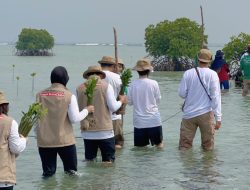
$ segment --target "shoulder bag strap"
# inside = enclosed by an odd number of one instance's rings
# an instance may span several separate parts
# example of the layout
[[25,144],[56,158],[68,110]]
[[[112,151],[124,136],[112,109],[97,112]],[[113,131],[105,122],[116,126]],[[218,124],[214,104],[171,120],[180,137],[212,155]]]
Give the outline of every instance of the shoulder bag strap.
[[204,89],[210,100],[212,100],[212,99],[208,93],[207,90],[204,85],[200,77],[199,72],[196,66],[195,69],[198,76],[200,82]]

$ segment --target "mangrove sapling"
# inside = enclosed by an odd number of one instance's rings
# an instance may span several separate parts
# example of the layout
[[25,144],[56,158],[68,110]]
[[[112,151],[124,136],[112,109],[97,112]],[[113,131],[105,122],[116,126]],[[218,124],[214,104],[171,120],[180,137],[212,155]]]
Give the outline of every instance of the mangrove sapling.
[[[98,81],[98,76],[94,75],[93,75],[88,78],[88,79],[85,83],[85,88],[86,86],[85,92],[84,92],[87,97],[87,106],[92,105],[93,105],[93,100],[94,92],[96,85]],[[88,128],[94,126],[95,126],[95,121],[93,113],[89,113],[85,120],[87,123],[86,122],[87,127],[85,128]]]
[[[132,74],[131,69],[126,69],[122,72],[121,76],[121,80],[122,82],[120,93],[118,94],[122,95],[126,94],[126,91],[130,82],[131,82]],[[125,114],[125,106],[123,103],[122,106],[120,108],[116,113],[119,114]]]
[[41,103],[36,102],[29,106],[29,109],[27,113],[22,112],[23,116],[22,115],[21,121],[19,127],[19,133],[25,137],[27,137],[29,133],[34,125],[37,125],[38,120],[42,119],[47,113],[49,111],[45,108],[43,108]]
[[19,81],[20,77],[18,76],[16,77],[17,83],[17,95],[18,97],[19,85]]
[[96,86],[98,79],[98,77],[94,75],[92,75],[92,77],[91,75],[85,83],[86,88],[85,93],[85,94],[87,97],[87,104],[88,106],[93,104],[93,98],[94,90]]
[[121,76],[122,86],[121,85],[120,95],[124,95],[126,90],[126,89],[131,81],[132,75],[132,73],[130,69],[126,69],[122,72]]
[[13,63],[12,68],[12,79],[14,82],[15,70],[15,65]]
[[34,92],[34,82],[36,74],[35,72],[34,72],[30,74],[32,78],[32,92]]

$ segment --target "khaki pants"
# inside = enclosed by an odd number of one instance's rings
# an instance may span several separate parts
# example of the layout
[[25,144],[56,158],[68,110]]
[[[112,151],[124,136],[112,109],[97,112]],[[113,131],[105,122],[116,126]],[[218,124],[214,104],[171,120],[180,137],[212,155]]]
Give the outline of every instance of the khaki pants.
[[201,134],[201,144],[203,149],[206,150],[212,150],[214,147],[214,134],[215,130],[214,127],[215,125],[214,120],[214,116],[213,112],[209,112],[202,115],[193,118],[187,119],[182,119],[181,125],[180,132],[179,149],[188,149],[192,147],[193,141],[197,128],[199,127]]
[[113,127],[115,138],[115,144],[117,145],[121,145],[122,147],[124,143],[123,128],[123,124],[121,119],[117,119],[119,120],[115,120],[111,121],[113,122]]
[[250,80],[245,80],[244,78],[243,83],[243,91],[242,96],[246,96],[248,93],[250,86]]

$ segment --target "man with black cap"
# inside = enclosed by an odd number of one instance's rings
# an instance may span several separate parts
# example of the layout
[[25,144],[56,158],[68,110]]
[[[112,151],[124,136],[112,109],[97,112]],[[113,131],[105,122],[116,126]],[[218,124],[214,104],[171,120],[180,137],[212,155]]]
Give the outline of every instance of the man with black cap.
[[192,147],[193,141],[196,131],[199,126],[201,134],[202,148],[205,150],[212,150],[214,147],[214,135],[215,129],[219,129],[221,126],[221,95],[219,79],[217,73],[209,68],[209,65],[212,60],[212,54],[209,50],[205,49],[201,49],[198,55],[198,67],[187,70],[184,74],[180,84],[178,92],[180,97],[186,99],[182,108],[183,114],[180,132],[179,149],[183,150],[188,149]]
[[83,110],[79,112],[78,104],[76,98],[66,87],[69,77],[66,69],[62,66],[58,66],[53,69],[51,73],[51,86],[42,91],[38,93],[36,97],[38,102],[42,103],[43,107],[48,108],[48,113],[39,123],[36,129],[37,135],[37,143],[41,160],[42,161],[43,175],[45,177],[49,177],[55,174],[56,170],[57,156],[58,153],[62,160],[64,168],[65,173],[72,175],[78,175],[77,170],[77,156],[75,142],[75,138],[72,123],[78,122],[84,119],[89,113],[94,111],[94,107],[92,105],[84,108]]

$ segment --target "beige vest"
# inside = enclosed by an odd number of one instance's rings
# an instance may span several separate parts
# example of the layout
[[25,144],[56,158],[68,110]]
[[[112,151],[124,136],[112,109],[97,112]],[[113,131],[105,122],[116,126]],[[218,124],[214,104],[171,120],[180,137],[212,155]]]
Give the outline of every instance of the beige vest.
[[0,183],[11,183],[15,184],[16,182],[16,169],[15,154],[12,154],[9,149],[8,140],[10,134],[11,128],[12,123],[13,119],[3,114],[1,115],[0,116],[0,136],[1,134],[0,141]]
[[[106,101],[106,94],[108,86],[108,83],[103,80],[98,79],[97,85],[94,91],[93,104],[95,108],[95,110],[93,114],[89,114],[85,119],[81,121],[81,130],[84,131],[100,131],[111,130],[113,129],[111,117]],[[87,106],[87,97],[84,93],[86,88],[84,84],[81,84],[77,89],[77,98],[80,111],[81,110],[85,107]]]
[[46,116],[39,122],[37,133],[37,142],[39,147],[60,147],[67,146],[75,144],[75,139],[72,125],[69,119],[67,114],[69,105],[71,101],[72,94],[67,88],[62,85],[58,83],[54,83],[48,88],[42,91],[37,94],[37,101],[42,103],[43,107],[47,108],[48,112]]

